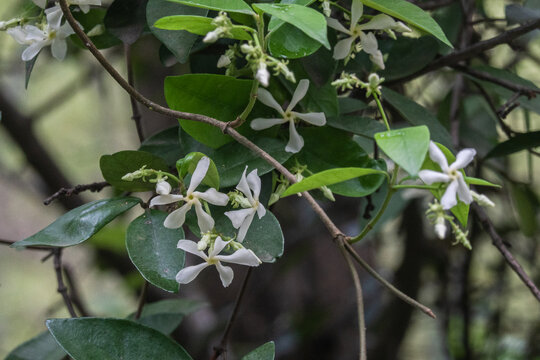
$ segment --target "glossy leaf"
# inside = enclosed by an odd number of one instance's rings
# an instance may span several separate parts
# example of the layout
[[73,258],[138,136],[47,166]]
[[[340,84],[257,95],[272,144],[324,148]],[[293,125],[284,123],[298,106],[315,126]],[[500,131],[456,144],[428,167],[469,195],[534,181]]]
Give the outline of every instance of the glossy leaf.
[[371,118],[363,117],[354,115],[346,116],[342,115],[337,117],[331,117],[327,119],[327,125],[335,128],[347,131],[359,135],[373,139],[375,133],[381,132],[385,130],[386,128],[382,123]]
[[150,153],[164,160],[168,166],[175,166],[177,160],[183,156],[180,145],[178,134],[179,128],[178,126],[174,126],[151,136],[144,140],[139,149],[139,151]]
[[104,19],[104,23],[107,30],[126,44],[133,44],[141,35],[146,23],[146,10],[147,0],[114,0],[112,4],[108,7],[107,13]]
[[188,360],[192,359],[183,348],[165,335],[153,329],[128,320],[103,318],[73,318],[71,319],[53,319],[47,320],[46,324],[55,339],[74,360],[156,359],[165,360]]
[[530,149],[540,146],[540,131],[533,131],[535,132],[530,132],[516,135],[508,140],[500,143],[491,150],[486,156],[486,158],[499,157],[506,156],[523,150]]
[[382,132],[375,134],[375,139],[377,144],[386,154],[389,158],[408,172],[412,176],[416,175],[420,169],[424,161],[429,147],[430,135],[428,128],[425,126],[417,126]]
[[162,42],[165,47],[173,54],[180,63],[184,63],[188,60],[190,52],[198,37],[197,35],[186,31],[174,31],[158,29],[152,25],[161,18],[173,14],[191,15],[202,16],[206,16],[209,10],[200,8],[184,5],[166,0],[149,0],[146,11],[147,23],[150,30],[155,37]]
[[483,179],[479,179],[479,178],[465,176],[464,178],[466,182],[467,183],[471,185],[485,186],[492,187],[501,188],[501,185],[495,184],[490,182]]
[[[179,76],[167,77],[165,81],[165,97],[170,108],[176,110],[206,115],[225,122],[235,120],[237,116],[241,114],[248,102],[252,80],[241,80],[230,76],[207,74],[190,74]],[[187,120],[180,120],[181,128],[198,141],[213,148],[218,148],[233,140],[230,136],[223,134],[221,130],[208,124]],[[253,134],[248,124],[246,123],[237,130],[245,134]]]
[[168,214],[157,210],[148,210],[143,214],[131,222],[127,230],[126,241],[126,246],[130,259],[145,279],[152,284],[164,290],[171,292],[177,292],[179,286],[175,279],[176,274],[183,268],[185,259],[185,252],[176,248],[179,239],[185,238],[182,228],[174,229],[165,228],[163,225],[164,221]]
[[[198,163],[203,157],[208,156],[202,153],[198,152],[194,152],[187,154],[184,158],[177,161],[176,166],[179,174],[183,179],[188,173],[193,174],[196,168]],[[206,174],[202,181],[202,183],[214,188],[219,189],[220,185],[220,179],[218,171],[216,166],[214,162],[210,156],[210,164]]]
[[128,181],[122,180],[123,175],[134,172],[144,166],[148,169],[167,171],[170,170],[164,160],[150,153],[139,151],[126,150],[115,153],[111,155],[103,155],[100,159],[100,169],[105,180],[118,189],[128,191],[146,191],[155,189],[155,184],[141,179],[136,179],[132,181]]
[[59,346],[51,334],[47,330],[20,345],[10,352],[4,360],[61,360],[66,356],[66,352]]
[[254,14],[253,10],[252,10],[248,4],[241,0],[169,0],[171,1],[191,6],[203,8],[212,10],[230,12],[234,12],[248,14]]
[[383,175],[387,175],[386,172],[374,169],[364,168],[356,168],[351,167],[347,168],[337,168],[323,171],[305,178],[301,181],[290,186],[281,196],[282,197],[290,196],[294,194],[319,188],[319,187],[331,185],[352,179],[368,175],[378,174]]
[[382,91],[383,99],[405,118],[405,120],[414,126],[426,125],[428,127],[432,140],[440,143],[449,148],[452,148],[452,141],[448,132],[441,124],[436,117],[423,107],[415,102],[400,94],[387,88],[383,87]]
[[268,47],[271,54],[275,57],[282,57],[292,59],[304,57],[313,54],[321,47],[321,43],[313,39],[298,28],[288,23],[287,22],[268,35]]
[[120,215],[141,202],[140,199],[133,197],[120,197],[116,198],[99,200],[88,203],[72,210],[66,213],[44,229],[33,235],[21,241],[16,242],[12,246],[17,248],[34,245],[60,247],[64,247],[76,245],[87,240],[107,224]]
[[439,48],[438,43],[433,37],[423,37],[415,39],[404,37],[400,37],[396,40],[389,39],[385,41],[380,41],[380,46],[381,50],[384,54],[388,54],[388,58],[385,62],[385,70],[380,71],[380,75],[386,79],[387,81],[404,77],[414,73],[422,69],[434,59],[438,53]]
[[25,89],[28,89],[28,87],[31,75],[36,62],[39,56],[40,52],[30,60],[25,62]]
[[242,358],[241,360],[274,360],[275,358],[275,345],[273,341],[266,343],[251,352],[243,357]]
[[319,12],[311,8],[295,4],[264,4],[258,3],[253,5],[253,7],[273,16],[298,28],[311,38],[319,42],[328,49],[330,49],[330,45],[327,38],[327,26],[325,17]]
[[405,0],[361,0],[363,4],[374,9],[399,19],[424,31],[432,35],[450,47],[453,47],[440,27],[434,19],[426,12],[417,6]]
[[[178,15],[174,15],[172,16],[167,16],[160,19],[154,24],[154,27],[167,30],[185,30],[198,35],[205,35],[209,32],[215,30],[216,26],[212,24],[213,19],[211,18],[200,16]],[[252,40],[251,36],[243,29],[234,25],[230,32],[232,36],[226,36],[224,37],[241,40]]]

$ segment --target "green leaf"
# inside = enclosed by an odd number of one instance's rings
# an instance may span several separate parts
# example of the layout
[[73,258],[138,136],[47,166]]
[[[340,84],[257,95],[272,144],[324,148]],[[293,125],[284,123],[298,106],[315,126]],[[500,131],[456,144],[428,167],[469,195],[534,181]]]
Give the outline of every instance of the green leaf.
[[417,6],[404,0],[361,0],[363,4],[374,9],[399,19],[424,31],[432,35],[450,47],[454,48],[436,21],[426,12]]
[[[208,156],[202,153],[198,152],[194,152],[187,154],[184,158],[177,161],[176,166],[179,174],[183,179],[188,173],[193,174],[195,170],[200,159]],[[213,160],[209,156],[210,163],[209,167],[205,176],[202,183],[219,190],[220,184],[220,179],[218,171],[216,166]]]
[[241,0],[170,0],[170,1],[179,3],[191,6],[220,11],[232,12],[248,14],[255,14],[248,4]]
[[518,216],[519,227],[521,231],[525,236],[532,237],[535,235],[538,229],[538,224],[536,220],[536,216],[538,213],[539,205],[537,196],[530,187],[523,185],[511,184],[511,193],[514,206]]
[[188,360],[192,359],[182,347],[163,334],[153,329],[128,320],[100,318],[75,318],[71,319],[53,319],[47,320],[46,324],[55,339],[74,360],[94,360],[143,359],[178,360]]
[[144,152],[151,153],[156,156],[165,160],[166,164],[171,167],[175,166],[177,160],[183,156],[178,136],[179,126],[174,126],[151,136],[143,141],[139,150]]
[[[167,16],[160,19],[154,24],[154,27],[167,30],[185,30],[198,35],[206,35],[207,33],[216,29],[216,25],[212,24],[213,19],[211,18],[199,16],[179,15],[174,15],[172,16]],[[234,26],[231,30],[231,36],[226,36],[224,37],[240,40],[251,40],[251,37],[245,30],[238,26]]]
[[340,116],[327,118],[327,125],[335,128],[343,130],[372,139],[376,133],[384,131],[386,128],[382,123],[371,118],[354,115],[346,116],[342,115]]
[[176,58],[181,63],[185,63],[189,58],[190,52],[198,37],[197,35],[186,31],[173,31],[158,29],[152,26],[157,21],[161,18],[173,14],[206,16],[209,10],[171,2],[167,0],[149,0],[146,11],[147,23],[149,28],[152,33]]
[[414,126],[426,125],[428,127],[432,140],[440,143],[449,148],[453,148],[451,138],[448,132],[441,124],[436,117],[423,107],[415,102],[402,95],[387,88],[383,87],[382,91],[383,99],[387,102],[398,112],[404,117],[404,119]]
[[508,140],[498,144],[484,157],[489,158],[506,156],[523,150],[530,149],[540,146],[540,131],[536,131],[516,135]]
[[[165,96],[167,103],[171,109],[205,115],[225,122],[235,120],[242,112],[248,103],[252,80],[240,80],[229,76],[209,74],[187,74],[187,75],[167,77],[165,81]],[[198,141],[213,148],[218,148],[233,140],[230,136],[223,134],[221,130],[208,124],[187,120],[180,120],[181,128]],[[245,135],[253,133],[246,121],[238,130]]]
[[282,57],[292,59],[304,57],[313,54],[321,47],[321,43],[313,39],[298,28],[288,23],[286,23],[268,35],[268,48],[271,54],[275,57]]
[[[78,12],[73,12],[74,18],[82,25],[86,32],[90,31],[97,26],[103,26],[104,20],[107,13],[107,9],[92,8],[88,13]],[[121,44],[121,41],[106,28],[105,27],[105,32],[100,35],[89,37],[98,49],[104,49]],[[87,50],[87,48],[75,33],[69,37],[75,45],[76,44],[79,48]]]
[[500,188],[503,186],[496,184],[492,183],[483,179],[472,177],[465,176],[464,178],[466,182],[467,183],[471,185],[486,186]]
[[350,168],[339,168],[327,170],[320,172],[305,178],[301,181],[290,186],[280,197],[284,197],[305,191],[307,191],[318,188],[325,185],[327,186],[363,176],[375,174],[386,175],[388,174],[386,172],[374,169],[348,167]]
[[132,44],[139,38],[142,33],[146,23],[146,8],[147,0],[114,0],[112,4],[109,7],[103,21],[106,29],[126,44]]
[[25,89],[29,88],[28,87],[32,71],[39,56],[40,52],[39,52],[30,60],[25,62]]
[[169,169],[164,160],[150,153],[139,151],[126,150],[115,153],[111,155],[103,155],[100,159],[100,168],[104,179],[119,190],[130,191],[147,191],[155,189],[155,184],[141,179],[136,179],[132,181],[128,181],[122,180],[122,176],[135,171],[146,165],[146,169],[150,169],[168,171]]
[[388,157],[408,172],[412,176],[416,175],[420,169],[424,161],[429,147],[430,135],[428,128],[425,126],[418,126],[416,127],[410,127],[382,132],[375,134],[375,139],[378,146],[385,152]]
[[380,75],[388,81],[405,77],[422,69],[434,59],[438,53],[439,48],[438,43],[433,37],[423,37],[415,39],[404,37],[400,37],[396,40],[381,41],[380,46],[381,50],[384,54],[388,53],[388,57],[385,63],[385,70],[380,71]]
[[198,310],[203,307],[209,305],[201,301],[186,299],[167,299],[151,303],[145,305],[139,319],[135,320],[135,313],[130,314],[127,319],[138,322],[140,324],[147,326],[167,335],[173,332],[179,325],[184,317],[185,316]]
[[241,360],[274,360],[275,356],[275,345],[273,341],[266,343],[251,352],[243,357],[242,358]]
[[325,16],[312,8],[294,4],[264,4],[258,3],[253,5],[253,7],[271,15],[292,25],[303,31],[307,35],[320,43],[328,49],[330,49],[330,45],[327,38],[327,26]]
[[175,279],[176,274],[184,267],[185,257],[185,252],[176,248],[179,239],[185,238],[182,228],[174,229],[164,228],[163,223],[168,214],[157,210],[148,210],[143,214],[131,222],[127,230],[126,239],[126,246],[130,259],[145,279],[152,284],[164,290],[171,292],[177,292],[179,286]]
[[138,198],[132,197],[119,197],[117,198],[99,200],[88,203],[72,210],[66,213],[44,229],[33,235],[21,241],[16,242],[12,246],[17,248],[35,245],[41,246],[64,247],[76,245],[85,241],[114,219],[142,201]]
[[5,360],[62,360],[66,355],[66,354],[48,331],[46,331],[16,347],[15,349],[8,354]]

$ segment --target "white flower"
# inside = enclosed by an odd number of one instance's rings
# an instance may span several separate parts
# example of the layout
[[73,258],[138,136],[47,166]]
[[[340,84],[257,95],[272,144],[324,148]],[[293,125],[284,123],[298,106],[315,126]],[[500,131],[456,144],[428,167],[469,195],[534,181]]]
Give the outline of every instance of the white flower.
[[471,148],[461,150],[456,157],[456,161],[449,166],[445,155],[432,140],[429,146],[429,157],[441,167],[442,172],[438,172],[430,170],[421,170],[418,175],[424,183],[430,185],[437,182],[449,183],[447,188],[440,202],[444,210],[448,210],[457,204],[456,193],[460,200],[467,204],[471,203],[473,199],[469,188],[464,179],[462,174],[459,170],[465,168],[473,159],[476,154],[475,150]]
[[177,247],[187,252],[201,257],[205,262],[200,264],[183,268],[176,276],[176,281],[181,284],[185,284],[194,280],[203,269],[211,265],[215,265],[223,285],[225,287],[229,286],[233,279],[234,275],[232,268],[222,265],[221,262],[232,263],[249,266],[258,266],[262,263],[257,256],[250,250],[243,248],[236,251],[230,255],[218,255],[226,247],[229,242],[222,241],[221,237],[217,237],[213,248],[207,256],[203,251],[198,250],[197,243],[189,240],[179,240]]
[[[81,10],[85,13],[88,13],[91,5],[100,6],[101,4],[101,0],[69,0],[67,1],[68,5],[78,5]],[[33,0],[34,3],[38,6],[44,10],[47,4],[47,0]]]
[[[164,222],[164,226],[168,228],[176,228],[180,227],[184,224],[186,214],[194,205],[197,216],[198,225],[202,233],[208,232],[213,229],[215,223],[213,217],[204,211],[200,200],[204,200],[214,205],[225,206],[228,201],[228,195],[219,192],[215,189],[211,188],[203,192],[194,191],[204,178],[210,165],[210,161],[208,157],[203,157],[198,163],[196,168],[193,174],[185,196],[166,193],[157,196],[151,200],[150,207],[184,201],[185,203],[183,206],[169,214]],[[159,183],[161,189],[164,185]],[[158,190],[156,185],[156,192]]]
[[256,213],[260,219],[266,214],[266,210],[263,205],[259,203],[259,198],[261,187],[261,181],[257,173],[257,169],[252,171],[246,176],[247,165],[236,188],[239,190],[246,196],[250,207],[238,210],[225,212],[225,215],[230,219],[233,224],[234,228],[239,229],[237,239],[238,243],[243,241]]
[[366,30],[382,30],[393,29],[397,31],[404,31],[404,24],[400,24],[386,14],[381,14],[374,16],[369,22],[362,24],[358,24],[363,12],[363,3],[359,0],[352,0],[350,29],[346,28],[334,18],[327,18],[327,25],[350,36],[339,41],[334,48],[334,52],[333,57],[338,60],[346,58],[350,53],[356,40],[360,39],[361,49],[370,55],[371,61],[376,64],[379,68],[384,69],[383,55],[378,48],[377,40],[372,32],[363,32]]
[[272,126],[289,122],[289,141],[285,149],[287,152],[296,153],[300,151],[304,144],[303,138],[298,133],[295,127],[295,120],[297,118],[316,126],[322,126],[326,124],[326,119],[324,113],[308,113],[304,114],[291,111],[306,94],[309,86],[309,80],[304,79],[299,82],[288,107],[284,110],[267,90],[259,88],[257,95],[259,101],[266,105],[275,109],[283,118],[273,118],[269,119],[259,118],[252,120],[251,124],[251,128],[255,130],[261,130],[266,129]]
[[66,38],[74,33],[70,25],[66,23],[61,26],[62,13],[59,5],[45,10],[47,23],[43,29],[30,25],[20,26],[8,29],[7,33],[15,39],[18,43],[29,46],[22,52],[22,61],[30,61],[46,46],[51,45],[52,54],[56,59],[61,60],[65,57],[67,50]]
[[269,85],[270,73],[268,72],[266,63],[262,60],[259,64],[255,77],[265,88]]

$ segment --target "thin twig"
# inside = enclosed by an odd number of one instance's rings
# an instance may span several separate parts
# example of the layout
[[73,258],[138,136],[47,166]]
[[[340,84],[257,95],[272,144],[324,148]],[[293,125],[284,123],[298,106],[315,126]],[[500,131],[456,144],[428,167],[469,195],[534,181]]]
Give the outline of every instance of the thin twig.
[[[46,251],[50,251],[53,249],[49,247],[33,246],[26,246],[25,249],[32,250]],[[8,240],[2,239],[0,239],[0,244],[2,245],[6,245],[10,246],[17,242],[15,241]]]
[[499,118],[505,119],[511,111],[512,111],[520,105],[520,101],[516,101],[522,96],[522,92],[515,92],[512,97],[511,97],[498,109],[496,113]]
[[[139,109],[137,100],[132,96],[130,94],[130,102],[132,110],[132,119],[135,123],[138,136],[141,143],[145,140],[142,124],[142,117]],[[125,42],[124,49],[126,62],[128,83],[131,87],[135,88],[134,81],[133,68],[131,52],[131,46]]]
[[48,205],[57,199],[61,197],[69,197],[73,195],[76,195],[80,193],[85,191],[98,192],[104,188],[110,186],[109,182],[103,181],[105,182],[96,182],[89,184],[85,184],[77,185],[71,188],[62,188],[48,198],[43,201],[44,205]]
[[77,315],[73,306],[72,302],[68,293],[68,290],[65,285],[63,280],[62,269],[62,248],[57,248],[53,250],[54,254],[54,267],[56,274],[57,282],[58,286],[57,290],[61,295],[68,310],[71,317],[76,319]]
[[474,82],[475,85],[478,89],[488,104],[493,113],[497,120],[503,131],[508,137],[512,137],[512,135],[516,132],[510,128],[503,120],[500,116],[497,109],[496,109],[494,104],[489,95],[481,84]]
[[70,297],[74,306],[76,306],[80,313],[82,317],[89,316],[89,312],[84,304],[80,295],[78,291],[77,285],[70,267],[63,265],[64,274],[66,278],[66,281],[69,287],[70,291]]
[[247,285],[253,269],[252,267],[248,267],[241,287],[238,293],[236,298],[234,307],[223,334],[220,342],[218,346],[214,347],[214,351],[211,357],[211,360],[217,360],[221,354],[226,353],[226,348],[230,332],[230,331],[238,313],[239,308],[247,287]]
[[497,232],[493,224],[483,209],[475,203],[471,204],[471,208],[477,216],[482,226],[492,239],[492,243],[501,253],[509,265],[522,281],[529,289],[535,298],[540,302],[540,291],[506,246],[503,240]]
[[149,284],[149,282],[145,280],[141,290],[141,292],[139,297],[137,310],[135,316],[135,320],[139,319],[141,317],[144,306],[146,302],[147,292]]

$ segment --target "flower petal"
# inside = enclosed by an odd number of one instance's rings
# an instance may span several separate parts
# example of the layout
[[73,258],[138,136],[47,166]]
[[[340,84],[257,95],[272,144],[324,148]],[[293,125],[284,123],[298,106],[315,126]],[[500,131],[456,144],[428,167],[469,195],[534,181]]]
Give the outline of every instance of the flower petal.
[[351,28],[354,28],[355,26],[358,22],[360,18],[363,14],[363,3],[359,0],[353,0],[351,6]]
[[257,173],[257,169],[254,169],[248,174],[247,179],[247,184],[248,182],[250,188],[253,192],[253,198],[258,200],[260,194],[261,188],[261,180]]
[[35,42],[25,49],[22,54],[22,60],[25,61],[29,61],[33,59],[34,57],[38,55],[38,54],[45,45],[46,47],[46,43],[42,42]]
[[263,205],[259,203],[258,207],[257,208],[257,213],[260,220],[266,213],[266,210],[264,206]]
[[239,229],[237,237],[237,241],[241,243],[244,240],[247,233],[255,215],[256,211],[253,207],[252,209],[251,207],[250,212],[241,225]]
[[159,205],[164,205],[173,203],[178,202],[184,200],[184,197],[181,195],[165,194],[163,195],[159,195],[153,198],[152,199],[149,205],[151,207]]
[[187,203],[183,205],[183,206],[169,214],[165,220],[163,225],[167,228],[173,229],[181,227],[184,224],[185,220],[185,216],[186,214],[190,209],[192,205],[191,203]]
[[265,90],[266,89],[259,88],[257,92],[257,99],[263,103],[265,105],[274,109],[279,113],[280,113],[282,116],[284,112],[282,108],[277,102],[269,91]]
[[448,167],[448,163],[446,158],[444,154],[439,148],[433,141],[430,141],[429,150],[429,155],[432,161],[436,162],[441,168],[443,172],[448,173],[449,168]]
[[303,139],[299,134],[296,129],[293,121],[289,121],[289,140],[287,145],[285,149],[288,152],[295,153],[299,152],[304,145],[304,141]]
[[224,287],[228,287],[232,281],[234,277],[234,273],[231,267],[221,265],[219,262],[215,264],[221,280]]
[[216,259],[220,259],[218,260],[229,263],[233,263],[241,265],[250,266],[257,266],[261,264],[260,259],[256,256],[252,250],[247,249],[243,248],[238,250],[230,255],[217,256]]
[[331,18],[327,18],[327,25],[332,28],[339,31],[349,35],[351,35],[351,31],[343,26],[337,19]]
[[257,131],[266,129],[276,125],[284,123],[288,121],[282,118],[256,118],[251,121],[250,125],[253,130],[257,130]]
[[168,182],[164,180],[161,180],[156,183],[156,193],[157,193],[161,195],[169,195],[172,189],[172,187]]
[[386,69],[385,68],[384,59],[381,51],[379,50],[372,54],[370,54],[370,60],[382,70]]
[[201,199],[205,200],[211,204],[221,206],[225,206],[228,202],[228,197],[226,194],[219,192],[215,189],[214,188],[210,188],[204,192],[194,192],[193,194]]
[[47,21],[49,28],[50,28],[54,30],[58,30],[60,27],[63,14],[63,13],[59,5],[56,5],[52,7],[45,10]]
[[27,32],[23,30],[23,28],[19,26],[11,28],[8,28],[6,31],[8,35],[12,36],[13,39],[20,44],[27,44]]
[[470,204],[473,200],[473,198],[468,186],[464,180],[462,175],[460,173],[458,176],[457,183],[458,181],[457,193],[460,200],[467,204]]
[[469,163],[473,161],[474,157],[476,154],[476,150],[471,148],[467,148],[460,151],[456,156],[456,161],[450,165],[449,169],[452,170],[462,169],[466,167]]
[[52,42],[51,50],[53,57],[60,61],[64,59],[67,52],[67,45],[66,41],[58,38],[55,38]]
[[351,36],[341,40],[335,45],[333,54],[333,58],[337,60],[345,59],[350,52],[353,41],[357,38],[355,36]]
[[230,219],[235,229],[238,229],[249,215],[254,212],[254,208],[246,208],[248,209],[243,209],[225,212],[224,214]]
[[210,264],[206,262],[200,264],[192,266],[186,267],[179,271],[176,276],[176,281],[180,284],[186,284],[194,280],[202,270],[209,266],[210,266]]
[[453,207],[457,204],[457,200],[456,195],[458,186],[458,182],[457,181],[454,181],[450,182],[440,202],[444,210],[447,210]]
[[180,239],[177,245],[177,248],[189,253],[200,257],[206,261],[208,258],[206,254],[202,251],[198,250],[198,247],[196,242],[189,240],[182,239],[181,241]]
[[360,40],[362,47],[363,51],[371,55],[375,54],[378,50],[378,44],[376,38],[374,34],[370,32],[368,33],[361,32],[360,35]]
[[210,259],[211,258],[215,258],[227,245],[230,241],[224,242],[221,237],[218,236],[215,241],[214,246],[212,250],[209,254]]
[[194,203],[197,216],[198,225],[201,232],[205,233],[212,230],[213,229],[215,224],[214,220],[211,215],[210,215],[204,211],[200,202],[198,200]]
[[240,180],[237,186],[236,185],[236,189],[240,190],[247,198],[251,205],[254,201],[253,196],[252,196],[248,181],[246,176],[247,166],[246,166],[244,170]]
[[307,79],[303,79],[299,81],[298,85],[293,94],[293,96],[289,105],[287,108],[287,112],[291,110],[297,105],[300,100],[304,98],[308,90],[309,86],[309,80]]
[[375,16],[371,19],[371,20],[364,24],[359,25],[358,29],[363,30],[380,30],[393,28],[396,24],[395,20],[389,16],[385,14],[380,14]]
[[444,173],[438,172],[431,170],[421,170],[418,174],[418,175],[423,182],[429,185],[430,185],[434,183],[441,182],[445,183],[450,181],[450,177]]
[[187,194],[191,194],[202,181],[206,175],[207,172],[210,164],[210,159],[206,156],[201,158],[197,164],[196,168],[192,175],[189,187],[187,191]]
[[315,113],[302,113],[292,112],[292,114],[304,121],[316,126],[322,126],[326,124],[326,120],[325,115],[323,112]]

